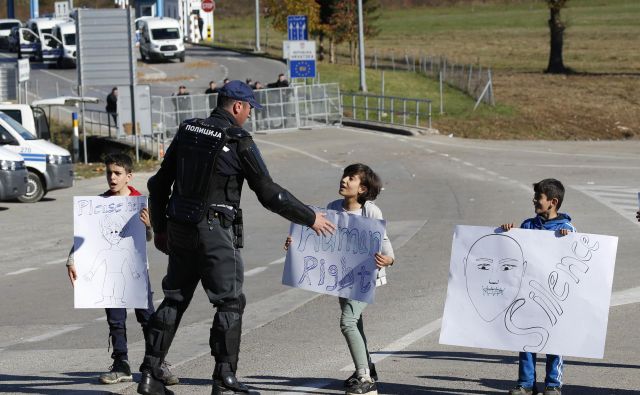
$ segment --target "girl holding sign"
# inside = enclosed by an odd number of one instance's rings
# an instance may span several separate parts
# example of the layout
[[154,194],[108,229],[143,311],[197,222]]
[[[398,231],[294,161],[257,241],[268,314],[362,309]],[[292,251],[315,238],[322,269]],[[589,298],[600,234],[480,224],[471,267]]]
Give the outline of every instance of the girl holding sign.
[[[341,313],[340,326],[350,351],[356,370],[344,383],[347,395],[377,394],[376,382],[378,377],[368,351],[363,326],[362,314],[367,304],[360,301],[344,298],[339,298]],[[382,212],[373,202],[380,192],[382,183],[378,175],[367,165],[356,163],[345,168],[339,185],[339,193],[343,198],[330,202],[326,209],[383,220]],[[394,251],[385,231],[381,247],[381,251],[375,254],[375,262],[378,269],[376,286],[386,284],[385,267],[394,265]],[[291,245],[292,240],[289,235],[285,243],[285,250]]]

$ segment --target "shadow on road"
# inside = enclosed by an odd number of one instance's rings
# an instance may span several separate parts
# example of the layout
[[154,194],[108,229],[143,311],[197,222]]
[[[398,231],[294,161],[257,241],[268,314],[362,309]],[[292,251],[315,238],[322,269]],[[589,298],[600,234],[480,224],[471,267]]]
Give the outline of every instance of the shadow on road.
[[31,393],[44,394],[110,394],[111,392],[104,389],[99,389],[93,390],[68,388],[56,389],[50,388],[53,386],[69,386],[87,384],[94,384],[99,385],[97,379],[99,372],[68,372],[62,374],[69,377],[24,376],[14,375],[0,374],[0,393],[18,393],[27,394]]

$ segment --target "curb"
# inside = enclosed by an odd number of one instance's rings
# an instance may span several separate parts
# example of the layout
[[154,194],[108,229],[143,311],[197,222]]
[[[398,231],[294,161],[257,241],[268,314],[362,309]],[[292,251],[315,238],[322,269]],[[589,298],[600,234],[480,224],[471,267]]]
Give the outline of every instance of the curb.
[[394,134],[409,136],[432,135],[436,135],[440,133],[437,129],[419,129],[406,126],[402,126],[361,121],[348,120],[342,119],[342,125],[346,126],[378,131]]

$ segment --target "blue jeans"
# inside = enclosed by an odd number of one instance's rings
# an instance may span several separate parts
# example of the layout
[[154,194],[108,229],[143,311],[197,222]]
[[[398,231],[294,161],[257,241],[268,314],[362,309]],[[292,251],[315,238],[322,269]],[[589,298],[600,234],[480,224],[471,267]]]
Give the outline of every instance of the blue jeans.
[[[536,382],[536,360],[537,354],[526,352],[519,352],[519,372],[518,385],[527,388],[532,388]],[[546,366],[545,387],[562,387],[563,369],[563,360],[562,356],[547,354],[546,357]]]
[[[113,349],[111,356],[112,359],[119,359],[128,360],[128,353],[126,329],[127,308],[105,308],[109,329],[109,336]],[[145,339],[147,334],[147,327],[150,317],[154,312],[153,300],[150,283],[148,286],[148,307],[145,309],[135,309],[136,318],[142,328]]]

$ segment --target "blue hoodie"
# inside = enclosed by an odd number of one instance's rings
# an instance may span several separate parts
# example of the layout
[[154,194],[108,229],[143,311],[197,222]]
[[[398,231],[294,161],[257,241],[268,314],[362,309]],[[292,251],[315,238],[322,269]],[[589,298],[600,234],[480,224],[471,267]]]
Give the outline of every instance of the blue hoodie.
[[564,229],[574,232],[576,231],[575,227],[570,223],[571,219],[569,215],[564,213],[558,213],[558,216],[554,218],[549,220],[545,220],[542,216],[537,216],[533,218],[526,219],[520,226],[523,229],[550,230],[554,231]]

